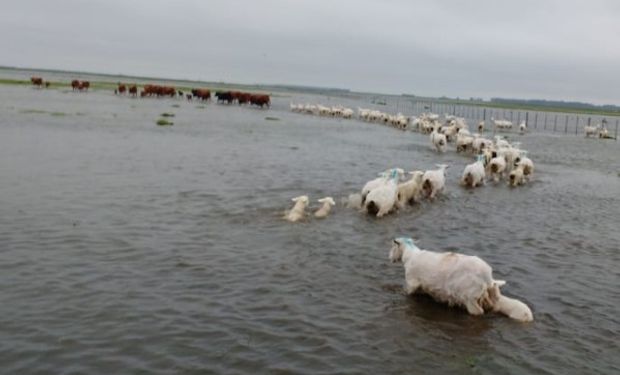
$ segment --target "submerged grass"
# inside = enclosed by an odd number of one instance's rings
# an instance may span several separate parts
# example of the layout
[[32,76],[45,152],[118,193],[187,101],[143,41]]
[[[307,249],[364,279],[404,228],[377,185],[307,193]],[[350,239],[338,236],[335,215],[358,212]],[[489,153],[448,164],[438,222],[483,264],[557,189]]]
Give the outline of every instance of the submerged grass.
[[278,121],[281,119],[277,117],[265,117],[265,120],[272,121]]
[[173,125],[173,122],[166,120],[168,119],[162,118],[155,123],[159,126],[169,126]]
[[165,112],[161,114],[160,115],[160,116],[165,117],[174,117],[175,115],[174,113],[170,113]]

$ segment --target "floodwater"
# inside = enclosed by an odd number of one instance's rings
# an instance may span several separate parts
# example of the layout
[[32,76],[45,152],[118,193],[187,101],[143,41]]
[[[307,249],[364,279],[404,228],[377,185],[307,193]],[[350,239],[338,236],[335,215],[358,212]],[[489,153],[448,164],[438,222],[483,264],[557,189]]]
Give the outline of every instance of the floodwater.
[[[620,142],[532,133],[518,138],[536,164],[535,181],[517,189],[491,184],[472,191],[457,187],[457,179],[470,159],[451,151],[439,156],[430,149],[427,136],[356,121],[323,118],[286,112],[289,97],[274,98],[275,109],[265,110],[165,99],[128,99],[105,92],[77,93],[0,85],[0,372],[5,374],[220,373],[340,374],[465,373],[508,374],[610,374],[620,372],[619,344],[620,262],[618,220],[620,216]],[[476,318],[421,296],[409,297],[403,294],[404,268],[387,260],[392,237],[412,235],[423,248],[479,255],[493,267],[495,278],[508,280],[503,293],[524,300],[533,310],[535,321],[525,325],[494,314]],[[389,166],[426,170],[441,162],[449,164],[446,196],[378,220],[338,205],[327,219],[291,224],[280,218],[295,196],[308,193],[317,208],[316,199],[329,195],[339,201]],[[162,112],[175,113],[171,128],[154,125]]]

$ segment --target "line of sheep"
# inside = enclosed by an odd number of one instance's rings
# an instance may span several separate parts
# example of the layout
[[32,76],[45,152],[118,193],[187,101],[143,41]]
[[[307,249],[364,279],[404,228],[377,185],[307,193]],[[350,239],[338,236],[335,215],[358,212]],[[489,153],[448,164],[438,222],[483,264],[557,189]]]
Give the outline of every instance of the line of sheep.
[[353,118],[354,112],[352,109],[341,106],[324,106],[320,104],[316,105],[306,104],[296,104],[290,103],[290,108],[292,112],[330,117],[336,117],[340,118],[349,119]]

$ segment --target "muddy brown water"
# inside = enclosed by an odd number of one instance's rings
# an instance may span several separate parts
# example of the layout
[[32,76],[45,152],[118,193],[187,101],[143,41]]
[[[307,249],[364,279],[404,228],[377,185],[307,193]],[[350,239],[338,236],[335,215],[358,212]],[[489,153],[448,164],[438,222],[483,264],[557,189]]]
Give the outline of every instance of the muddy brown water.
[[[620,148],[618,142],[537,134],[517,136],[536,164],[535,181],[518,189],[492,184],[473,191],[459,188],[455,182],[470,159],[450,151],[440,156],[430,150],[428,137],[355,121],[320,118],[287,112],[289,98],[277,98],[269,111],[166,99],[132,100],[101,91],[85,94],[0,85],[0,372],[9,374],[210,373],[365,373],[610,374],[619,372],[620,234]],[[508,280],[503,293],[523,300],[534,310],[535,322],[522,325],[501,316],[472,317],[422,296],[408,297],[401,293],[405,270],[387,259],[391,238],[402,235],[415,236],[423,248],[479,255],[492,265],[496,278]],[[329,194],[339,201],[389,166],[427,170],[438,162],[450,164],[446,195],[377,221],[338,204],[328,218],[291,225],[280,218],[293,196],[308,194],[317,208],[317,199]],[[159,127],[154,123],[162,112],[174,112],[173,126]]]

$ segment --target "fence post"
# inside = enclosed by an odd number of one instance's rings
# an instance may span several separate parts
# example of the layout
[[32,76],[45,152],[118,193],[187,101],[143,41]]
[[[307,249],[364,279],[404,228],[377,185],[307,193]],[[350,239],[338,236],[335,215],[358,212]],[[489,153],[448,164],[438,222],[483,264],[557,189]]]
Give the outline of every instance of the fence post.
[[614,136],[616,141],[618,141],[618,133],[619,119],[616,120],[615,129],[615,134]]
[[518,112],[517,123],[520,123],[520,117],[521,111]]
[[577,115],[576,114],[576,119],[575,134],[576,135],[578,134],[578,130],[580,117]]
[[567,133],[568,125],[568,117],[570,116],[566,115],[565,116],[565,134]]
[[525,120],[526,126],[529,126],[529,121],[528,123],[529,116],[529,112],[526,112],[525,116]]
[[547,122],[547,113],[545,112],[544,122],[544,126],[543,130],[546,130]]
[[483,111],[483,121],[486,121],[486,108],[484,108]]
[[534,128],[537,129],[538,116],[538,112],[536,112],[535,115],[534,124]]
[[591,119],[589,116],[588,118],[588,122],[587,123],[589,127],[591,123]]
[[554,123],[553,131],[555,132],[556,131],[557,121],[557,114],[555,114]]

